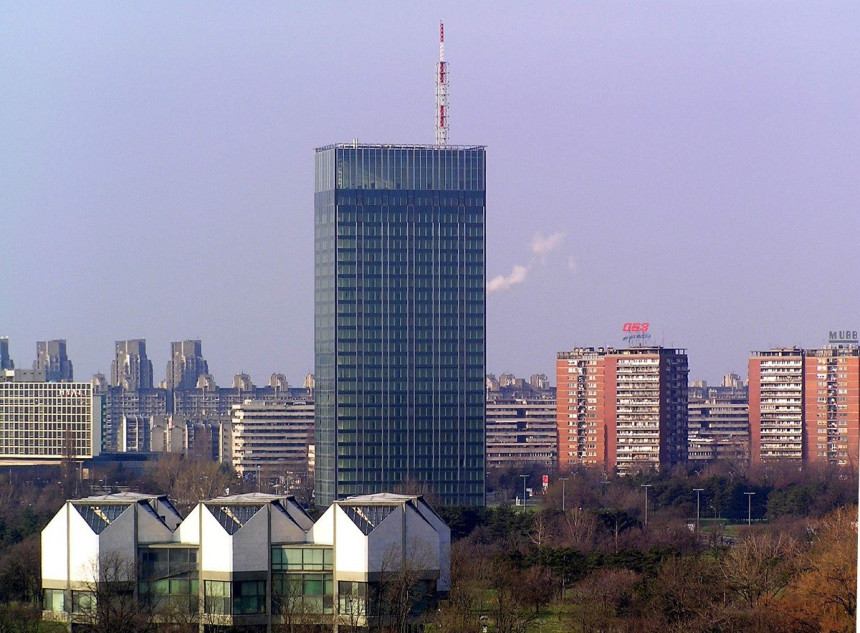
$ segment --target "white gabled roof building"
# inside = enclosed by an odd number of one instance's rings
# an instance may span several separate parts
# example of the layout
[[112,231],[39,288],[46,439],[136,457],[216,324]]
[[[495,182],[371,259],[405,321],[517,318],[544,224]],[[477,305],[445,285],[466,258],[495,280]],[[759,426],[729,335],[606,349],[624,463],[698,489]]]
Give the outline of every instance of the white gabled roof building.
[[43,587],[64,589],[80,587],[105,573],[99,566],[112,558],[125,557],[139,545],[171,540],[174,531],[183,518],[165,496],[147,495],[127,492],[67,501],[42,532],[42,571]]
[[79,605],[97,601],[99,583],[125,581],[142,611],[163,622],[176,615],[178,608],[208,631],[226,627],[241,627],[262,632],[296,613],[337,630],[338,624],[362,625],[371,617],[390,617],[390,608],[384,605],[386,585],[395,582],[408,582],[414,590],[413,614],[431,604],[436,593],[450,590],[450,530],[421,496],[382,494],[354,497],[334,502],[315,524],[292,497],[255,493],[221,497],[200,502],[184,520],[165,496],[125,493],[67,501],[42,533],[42,573],[46,618],[70,623],[85,621]]
[[420,496],[381,493],[351,497],[334,502],[312,528],[313,542],[331,544],[335,551],[335,562],[339,579],[366,582],[376,582],[387,573],[405,568],[422,570],[425,579],[437,580],[437,591],[444,592],[450,590],[450,529]]

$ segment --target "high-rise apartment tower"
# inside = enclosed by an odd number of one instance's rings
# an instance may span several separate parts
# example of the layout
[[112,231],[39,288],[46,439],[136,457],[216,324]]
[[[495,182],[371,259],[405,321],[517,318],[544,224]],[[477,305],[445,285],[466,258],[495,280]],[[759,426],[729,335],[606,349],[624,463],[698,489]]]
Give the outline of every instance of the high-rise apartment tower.
[[796,460],[802,463],[823,463],[857,468],[860,430],[860,347],[853,345],[835,345],[819,349],[779,348],[753,353],[749,361],[749,406],[751,459],[753,463],[777,460]]
[[134,340],[116,341],[115,346],[115,359],[112,363],[111,370],[111,386],[118,386],[130,390],[149,389],[153,388],[153,371],[152,364],[146,353],[146,343],[144,339],[132,339]]
[[0,370],[14,369],[14,361],[11,359],[9,351],[9,339],[6,337],[0,337]]
[[196,388],[198,379],[202,375],[208,373],[208,364],[202,355],[202,344],[200,340],[187,340],[185,341],[171,343],[171,358],[167,365],[166,378],[166,386],[168,391],[179,390],[188,390]]
[[37,342],[37,357],[33,364],[33,369],[37,371],[45,371],[45,378],[48,382],[73,381],[73,366],[67,355],[66,340],[60,339],[58,340],[41,341]]
[[430,489],[447,503],[482,505],[484,500],[485,256],[485,147],[479,146],[368,145],[355,143],[322,147],[315,153],[315,289],[316,503],[323,506],[343,496],[392,490],[401,485]]
[[633,347],[628,349],[598,348],[580,348],[557,354],[557,424],[559,440],[559,466],[564,468],[582,464],[600,466],[608,471],[617,468],[619,472],[634,472],[673,466],[687,460],[687,388],[688,366],[686,350],[657,347]]

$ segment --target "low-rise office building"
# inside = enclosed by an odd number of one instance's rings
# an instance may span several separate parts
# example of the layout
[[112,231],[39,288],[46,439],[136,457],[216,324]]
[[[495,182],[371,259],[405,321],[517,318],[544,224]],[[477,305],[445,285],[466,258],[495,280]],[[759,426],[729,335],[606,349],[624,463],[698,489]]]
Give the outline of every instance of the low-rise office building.
[[0,376],[0,460],[7,464],[33,464],[88,459],[100,454],[103,411],[103,397],[94,395],[91,382],[45,382],[43,370],[4,370]]

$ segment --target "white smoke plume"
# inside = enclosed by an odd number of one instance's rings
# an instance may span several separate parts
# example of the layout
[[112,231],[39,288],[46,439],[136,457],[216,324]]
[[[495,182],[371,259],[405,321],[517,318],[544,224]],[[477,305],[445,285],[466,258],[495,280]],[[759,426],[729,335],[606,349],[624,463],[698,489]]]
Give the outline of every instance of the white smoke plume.
[[487,292],[493,292],[501,290],[505,290],[513,286],[524,282],[527,276],[528,270],[525,266],[515,265],[508,276],[500,275],[489,281],[487,287]]
[[565,233],[561,232],[557,232],[545,238],[538,231],[532,239],[531,246],[532,252],[542,258],[543,258],[558,247],[565,237]]

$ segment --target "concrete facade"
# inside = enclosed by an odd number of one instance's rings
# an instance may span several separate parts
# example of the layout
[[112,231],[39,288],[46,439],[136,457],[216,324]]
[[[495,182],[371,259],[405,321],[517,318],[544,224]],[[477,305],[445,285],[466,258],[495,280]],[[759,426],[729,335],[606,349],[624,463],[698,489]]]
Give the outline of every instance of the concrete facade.
[[95,395],[91,384],[82,382],[48,382],[33,379],[32,371],[6,370],[0,378],[0,460],[8,464],[18,463],[59,462],[65,459],[78,460],[94,457],[101,452],[101,436],[103,413],[103,397]]

